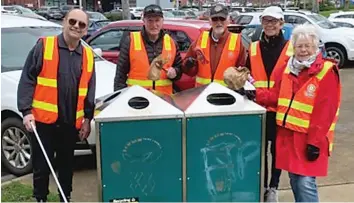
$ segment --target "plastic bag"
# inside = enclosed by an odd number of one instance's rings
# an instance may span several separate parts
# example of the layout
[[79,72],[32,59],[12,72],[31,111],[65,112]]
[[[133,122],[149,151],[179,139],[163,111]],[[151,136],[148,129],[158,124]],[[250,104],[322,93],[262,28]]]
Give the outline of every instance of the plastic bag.
[[242,88],[245,84],[249,77],[250,72],[248,68],[244,67],[237,67],[239,68],[234,67],[230,67],[224,71],[224,81],[225,83],[228,87],[229,88],[233,90],[238,90]]
[[163,67],[169,60],[168,58],[163,58],[163,57],[161,54],[158,56],[151,62],[149,71],[148,78],[150,80],[156,81],[160,79],[161,74],[161,70]]

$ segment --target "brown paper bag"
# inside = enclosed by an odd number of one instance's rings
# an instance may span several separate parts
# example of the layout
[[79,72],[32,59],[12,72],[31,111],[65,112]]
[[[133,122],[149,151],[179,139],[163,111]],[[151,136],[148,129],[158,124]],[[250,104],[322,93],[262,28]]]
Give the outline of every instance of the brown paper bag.
[[245,84],[249,76],[250,72],[248,68],[244,67],[240,67],[238,68],[234,67],[230,67],[224,71],[224,81],[228,87],[229,88],[233,90],[238,90],[242,88]]
[[161,73],[161,71],[163,67],[169,60],[168,58],[163,58],[163,57],[161,54],[158,56],[151,62],[149,71],[148,78],[150,80],[156,81],[160,79]]

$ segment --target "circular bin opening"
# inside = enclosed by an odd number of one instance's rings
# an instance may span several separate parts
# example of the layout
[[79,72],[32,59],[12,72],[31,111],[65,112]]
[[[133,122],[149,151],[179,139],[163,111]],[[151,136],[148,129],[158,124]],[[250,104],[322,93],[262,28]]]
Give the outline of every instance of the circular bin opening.
[[142,97],[134,97],[132,98],[128,101],[128,105],[133,108],[136,109],[143,109],[149,106],[149,102],[146,98]]
[[220,106],[223,105],[231,105],[235,103],[236,102],[236,98],[233,96],[227,93],[215,93],[207,96],[207,101],[211,104]]

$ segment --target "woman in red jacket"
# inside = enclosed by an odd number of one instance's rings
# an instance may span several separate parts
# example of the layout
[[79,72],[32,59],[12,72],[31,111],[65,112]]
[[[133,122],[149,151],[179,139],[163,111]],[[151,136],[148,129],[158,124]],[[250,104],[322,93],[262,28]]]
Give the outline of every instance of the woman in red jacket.
[[278,129],[277,128],[276,148],[277,152],[276,157],[276,167],[289,172],[290,182],[296,202],[319,202],[316,180],[316,177],[327,175],[328,163],[328,159],[332,149],[334,127],[338,117],[340,98],[340,83],[338,69],[334,61],[322,58],[322,55],[319,49],[319,38],[314,27],[310,25],[300,25],[293,30],[292,37],[292,42],[294,46],[294,56],[289,59],[285,72],[278,72],[273,91],[264,90],[256,92],[256,98],[257,102],[277,107],[277,113],[276,117]]

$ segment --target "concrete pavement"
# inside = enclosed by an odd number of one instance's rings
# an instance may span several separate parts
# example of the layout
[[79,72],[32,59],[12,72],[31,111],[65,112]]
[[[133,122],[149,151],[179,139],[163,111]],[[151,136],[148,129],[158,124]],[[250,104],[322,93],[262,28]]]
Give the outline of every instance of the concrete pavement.
[[[329,175],[325,178],[319,178],[318,180],[320,199],[323,202],[354,202],[354,136],[354,120],[353,115],[354,111],[354,68],[340,70],[340,75],[343,87],[342,94],[342,103],[340,113],[339,121],[337,125],[334,149],[334,153],[330,159]],[[73,184],[74,191],[72,195],[74,202],[88,202],[97,201],[97,174],[95,169],[87,169],[89,170],[80,169],[75,172]],[[294,201],[292,193],[289,186],[288,176],[286,172],[283,172],[281,177],[279,197],[282,202]],[[21,182],[28,184],[32,184],[32,176],[29,175],[20,179]],[[51,181],[50,189],[53,193],[57,190],[53,178]]]

